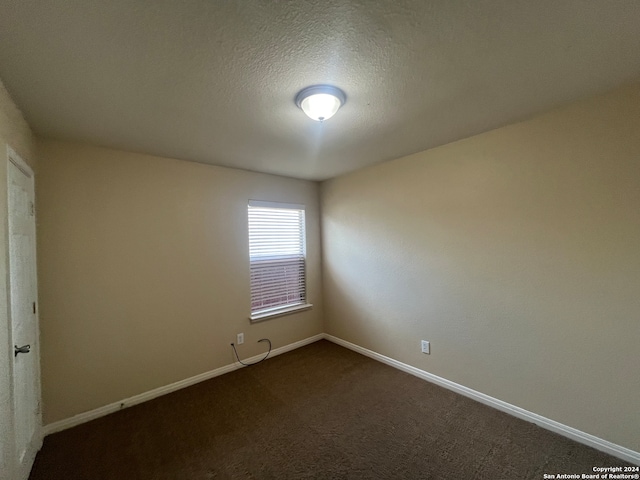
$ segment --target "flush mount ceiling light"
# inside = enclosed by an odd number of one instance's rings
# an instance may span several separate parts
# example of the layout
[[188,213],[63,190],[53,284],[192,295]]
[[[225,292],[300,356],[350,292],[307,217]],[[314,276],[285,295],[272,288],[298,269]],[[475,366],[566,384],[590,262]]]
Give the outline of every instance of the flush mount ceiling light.
[[346,101],[346,97],[343,91],[336,87],[328,85],[318,85],[305,88],[296,95],[295,101],[296,105],[302,109],[307,116],[314,120],[322,122],[332,117]]

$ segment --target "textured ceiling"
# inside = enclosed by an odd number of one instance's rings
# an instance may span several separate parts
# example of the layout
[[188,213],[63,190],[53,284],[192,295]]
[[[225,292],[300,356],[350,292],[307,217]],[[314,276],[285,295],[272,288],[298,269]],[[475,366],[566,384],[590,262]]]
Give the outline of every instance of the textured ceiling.
[[[369,164],[413,153],[504,125],[585,96],[640,79],[640,1],[632,0],[456,0],[378,1],[352,0],[231,1],[199,0],[82,0],[48,1],[0,0],[0,77],[36,132],[43,136],[81,141],[123,149],[320,181]],[[294,105],[294,97],[302,87],[320,83],[332,83],[347,92],[347,104],[331,119],[321,125],[309,119]]]

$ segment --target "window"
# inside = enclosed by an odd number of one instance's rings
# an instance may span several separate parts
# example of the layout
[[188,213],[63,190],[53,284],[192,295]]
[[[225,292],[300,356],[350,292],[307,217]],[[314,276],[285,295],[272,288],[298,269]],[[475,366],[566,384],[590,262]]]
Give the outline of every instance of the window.
[[258,320],[311,307],[306,302],[305,247],[305,210],[303,205],[294,205],[250,200],[248,209],[249,243],[251,283],[251,320]]

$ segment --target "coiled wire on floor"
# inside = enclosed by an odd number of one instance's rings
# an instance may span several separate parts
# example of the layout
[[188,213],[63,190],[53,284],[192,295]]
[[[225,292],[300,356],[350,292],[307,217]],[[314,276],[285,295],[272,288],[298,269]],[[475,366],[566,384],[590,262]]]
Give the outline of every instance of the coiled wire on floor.
[[252,363],[245,363],[240,360],[234,343],[231,343],[231,345],[235,354],[237,361],[241,364],[245,366],[250,366],[255,365],[262,362],[267,359],[270,354],[272,349],[272,345],[270,340],[266,338],[264,338],[259,340],[258,339],[258,343],[263,342],[268,342],[269,345],[269,349],[264,358]]

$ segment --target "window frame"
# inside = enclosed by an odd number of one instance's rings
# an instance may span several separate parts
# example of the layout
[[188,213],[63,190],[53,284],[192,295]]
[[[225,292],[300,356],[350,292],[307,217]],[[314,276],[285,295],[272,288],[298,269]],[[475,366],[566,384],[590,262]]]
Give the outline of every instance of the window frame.
[[[251,280],[251,273],[254,262],[252,261],[251,252],[250,211],[252,207],[261,208],[267,208],[289,210],[300,210],[303,212],[302,223],[302,238],[303,286],[303,290],[304,296],[303,301],[299,303],[278,305],[273,307],[263,308],[253,311],[253,301],[254,295],[252,283],[250,279],[250,314],[249,318],[252,323],[261,321],[310,309],[313,305],[308,302],[307,277],[306,218],[306,205],[257,200],[249,199],[247,207],[247,238],[249,242],[248,250],[249,256],[249,271]],[[260,263],[268,263],[268,260],[260,260]],[[282,258],[272,260],[275,261],[282,261]]]

